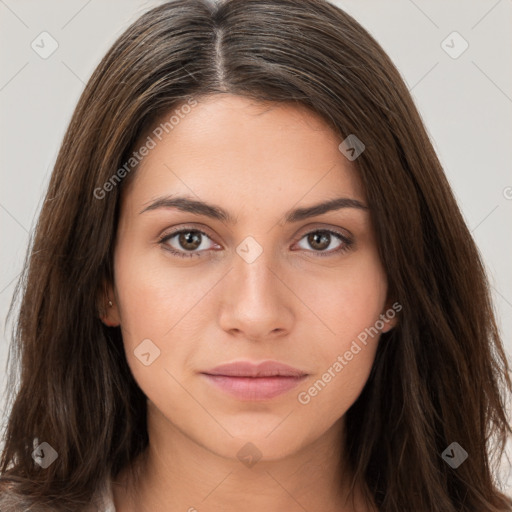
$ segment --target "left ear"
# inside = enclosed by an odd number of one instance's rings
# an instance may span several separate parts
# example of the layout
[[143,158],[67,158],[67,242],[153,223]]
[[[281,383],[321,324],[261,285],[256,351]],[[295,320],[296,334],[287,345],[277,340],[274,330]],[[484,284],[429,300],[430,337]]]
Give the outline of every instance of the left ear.
[[382,313],[379,318],[385,323],[381,330],[382,333],[388,332],[396,326],[398,322],[398,313],[401,311],[402,307],[400,303],[396,301],[394,302],[388,301]]

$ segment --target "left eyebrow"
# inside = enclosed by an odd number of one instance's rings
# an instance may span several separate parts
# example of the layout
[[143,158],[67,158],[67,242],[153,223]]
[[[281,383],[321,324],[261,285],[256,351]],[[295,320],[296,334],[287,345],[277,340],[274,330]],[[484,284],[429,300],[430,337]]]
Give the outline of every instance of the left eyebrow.
[[[197,215],[202,215],[213,219],[232,224],[236,224],[236,220],[234,216],[226,210],[217,205],[197,200],[184,196],[164,196],[156,199],[138,213],[141,214],[150,211],[162,208],[174,208],[179,210]],[[292,223],[333,211],[345,208],[353,208],[363,210],[368,210],[368,207],[358,200],[351,198],[340,197],[328,201],[315,204],[307,207],[290,210],[285,214],[285,222]]]

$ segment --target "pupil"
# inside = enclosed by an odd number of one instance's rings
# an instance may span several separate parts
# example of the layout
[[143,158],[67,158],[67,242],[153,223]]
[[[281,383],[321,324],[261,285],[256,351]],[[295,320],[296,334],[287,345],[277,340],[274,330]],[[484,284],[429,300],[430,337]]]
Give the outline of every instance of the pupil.
[[[329,246],[329,237],[326,233],[322,233],[318,232],[311,235],[310,236],[310,242],[313,247],[315,247],[318,243],[322,247],[316,247],[319,249],[324,249]],[[322,245],[322,238],[324,243]]]
[[188,232],[184,233],[180,233],[180,243],[184,248],[189,249],[193,249],[197,248],[200,244],[199,235],[199,233],[195,232]]

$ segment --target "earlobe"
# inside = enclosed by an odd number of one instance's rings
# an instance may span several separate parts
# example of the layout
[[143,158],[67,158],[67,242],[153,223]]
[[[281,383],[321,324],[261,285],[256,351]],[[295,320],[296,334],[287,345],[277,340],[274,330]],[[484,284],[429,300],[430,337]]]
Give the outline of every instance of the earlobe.
[[111,285],[104,285],[103,290],[98,299],[99,302],[98,307],[99,313],[99,317],[103,324],[109,327],[116,327],[120,325],[120,321],[118,307],[113,298],[113,291]]
[[106,307],[100,315],[100,319],[106,326],[111,327],[116,327],[120,325],[120,324],[116,307],[114,311],[114,304],[112,300],[108,300]]
[[402,309],[398,302],[396,302],[392,305],[388,304],[385,311],[380,315],[380,319],[382,320],[383,326],[380,330],[383,333],[389,332],[391,330],[397,325],[398,321],[398,312]]
[[397,321],[396,317],[392,318],[386,317],[385,312],[381,317],[383,320],[384,325],[380,332],[384,333],[388,332],[391,330],[396,326],[397,322]]

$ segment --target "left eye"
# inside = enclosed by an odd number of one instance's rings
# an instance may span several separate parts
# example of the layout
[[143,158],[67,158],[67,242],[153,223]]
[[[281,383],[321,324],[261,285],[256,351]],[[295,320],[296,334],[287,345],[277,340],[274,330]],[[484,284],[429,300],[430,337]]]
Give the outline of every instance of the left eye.
[[348,249],[352,242],[346,237],[336,232],[329,230],[317,230],[306,234],[301,239],[306,238],[309,245],[317,250],[313,251],[324,253],[326,249],[330,246],[334,236],[338,241],[338,245],[333,249],[335,250],[328,251],[328,254],[336,253]]
[[[203,244],[203,237],[211,240],[209,236],[201,230],[195,229],[184,229],[162,237],[159,241],[168,250],[173,254],[180,257],[202,256],[197,249],[201,249],[205,250],[209,247],[201,247]],[[326,256],[343,252],[349,249],[353,243],[351,239],[340,233],[330,230],[316,230],[303,235],[299,240],[307,239],[307,243],[313,248],[313,252],[318,254],[318,256]],[[333,240],[333,236],[337,239],[339,243],[333,250],[325,251],[331,244]],[[174,241],[177,236],[178,247],[174,246],[170,241]]]

